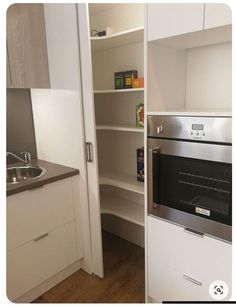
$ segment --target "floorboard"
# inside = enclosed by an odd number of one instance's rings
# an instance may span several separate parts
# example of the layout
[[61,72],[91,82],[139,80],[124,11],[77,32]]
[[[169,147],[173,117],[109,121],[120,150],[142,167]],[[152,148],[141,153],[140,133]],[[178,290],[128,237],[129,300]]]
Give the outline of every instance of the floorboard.
[[104,231],[103,236],[104,266],[104,270],[105,276],[102,280],[98,277],[90,275],[81,270],[76,272],[35,300],[34,303],[144,303],[145,299],[144,288],[145,290],[144,271],[144,249],[116,236]]

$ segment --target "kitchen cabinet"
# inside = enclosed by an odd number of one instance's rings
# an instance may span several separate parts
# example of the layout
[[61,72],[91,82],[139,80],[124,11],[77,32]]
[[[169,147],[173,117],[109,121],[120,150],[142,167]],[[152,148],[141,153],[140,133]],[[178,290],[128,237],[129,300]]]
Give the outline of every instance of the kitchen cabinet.
[[[216,114],[222,112],[232,113],[232,27],[230,24],[226,25],[227,20],[226,15],[230,15],[229,9],[226,5],[202,4],[202,14],[198,14],[201,21],[201,26],[198,30],[188,29],[188,23],[183,23],[186,27],[185,32],[176,32],[181,24],[180,20],[175,26],[175,20],[181,17],[181,7],[192,7],[196,15],[199,10],[199,4],[147,4],[146,13],[147,48],[146,53],[147,83],[147,112],[206,112],[210,114]],[[169,18],[173,19],[168,25]],[[160,32],[163,26],[164,28],[163,32]],[[173,10],[175,15],[171,16]],[[204,19],[205,25],[203,30]],[[171,28],[173,24],[173,32]],[[182,17],[183,22],[185,17]]]
[[229,288],[229,294],[226,299],[230,297],[231,281],[231,273],[232,251],[231,244],[206,236],[201,237],[189,232],[185,231],[184,227],[178,226],[163,220],[149,216],[147,220],[147,295],[158,302],[166,301],[207,300],[213,300],[209,294],[208,290],[210,285],[213,281],[220,280],[225,281]]
[[73,180],[77,180],[77,176],[61,180],[30,190],[9,196],[7,199],[7,291],[9,299],[14,300],[20,297],[76,261],[83,258],[83,249],[82,228],[80,218],[77,214],[78,210],[78,199],[73,190]]
[[65,179],[30,190],[13,195],[8,197],[7,216],[7,249],[11,250],[39,236],[44,233],[52,230],[75,219],[74,215],[72,187],[70,179]]
[[75,223],[73,221],[49,232],[47,236],[44,237],[40,240],[34,239],[9,252],[7,256],[7,294],[9,299],[14,300],[51,277],[62,270],[67,267],[78,259],[76,248]]
[[232,18],[231,9],[228,5],[224,4],[208,3],[206,3],[205,6],[205,12],[204,25],[204,29],[208,29],[216,27],[223,26],[227,25],[232,24]]
[[204,3],[200,4],[147,4],[147,40],[150,41],[173,36],[179,35],[187,33],[192,32],[203,30],[204,8]]
[[7,15],[7,46],[9,59],[12,87],[15,88],[50,88],[46,40],[44,21],[43,4],[13,4],[8,8]]

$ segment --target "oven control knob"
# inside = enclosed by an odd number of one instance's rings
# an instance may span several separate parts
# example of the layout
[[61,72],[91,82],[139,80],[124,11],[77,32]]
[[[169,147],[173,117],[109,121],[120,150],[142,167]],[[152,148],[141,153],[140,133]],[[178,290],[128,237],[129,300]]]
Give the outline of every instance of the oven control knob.
[[159,126],[157,126],[156,129],[157,134],[163,133],[163,126],[161,125]]

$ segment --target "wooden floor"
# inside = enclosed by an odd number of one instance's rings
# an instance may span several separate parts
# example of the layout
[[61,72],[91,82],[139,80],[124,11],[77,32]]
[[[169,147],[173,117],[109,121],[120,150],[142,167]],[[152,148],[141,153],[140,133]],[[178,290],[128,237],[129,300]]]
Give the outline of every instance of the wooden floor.
[[101,279],[95,276],[90,275],[81,270],[75,273],[34,301],[34,303],[144,303],[144,291],[145,287],[144,274],[144,252],[143,248],[137,246],[127,241],[105,232],[103,234],[104,268],[105,277]]

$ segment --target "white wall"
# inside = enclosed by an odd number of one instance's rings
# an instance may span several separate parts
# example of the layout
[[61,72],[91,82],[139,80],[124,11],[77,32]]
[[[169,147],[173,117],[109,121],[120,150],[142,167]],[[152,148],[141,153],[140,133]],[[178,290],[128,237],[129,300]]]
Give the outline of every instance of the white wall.
[[187,52],[187,60],[186,58],[187,65],[186,78],[187,82],[186,87],[186,109],[217,110],[231,111],[232,107],[232,57],[231,53],[232,43],[224,43],[222,44],[218,44],[197,48],[189,49]]
[[173,47],[163,45],[159,42],[148,43],[147,64],[148,73],[147,86],[147,93],[148,111],[188,111],[231,112],[232,108],[232,44],[229,42],[210,45],[186,49],[177,49]]
[[79,92],[74,91],[54,90],[40,90],[32,89],[31,94],[33,111],[36,137],[37,151],[39,159],[45,159],[45,160],[75,168],[81,168],[83,162],[81,154],[83,151],[84,144],[82,143],[83,137],[81,116]]
[[146,82],[147,90],[147,111],[170,111],[183,110],[185,106],[186,82],[186,51],[172,48],[156,43],[152,43],[148,45],[147,56],[147,78]]

